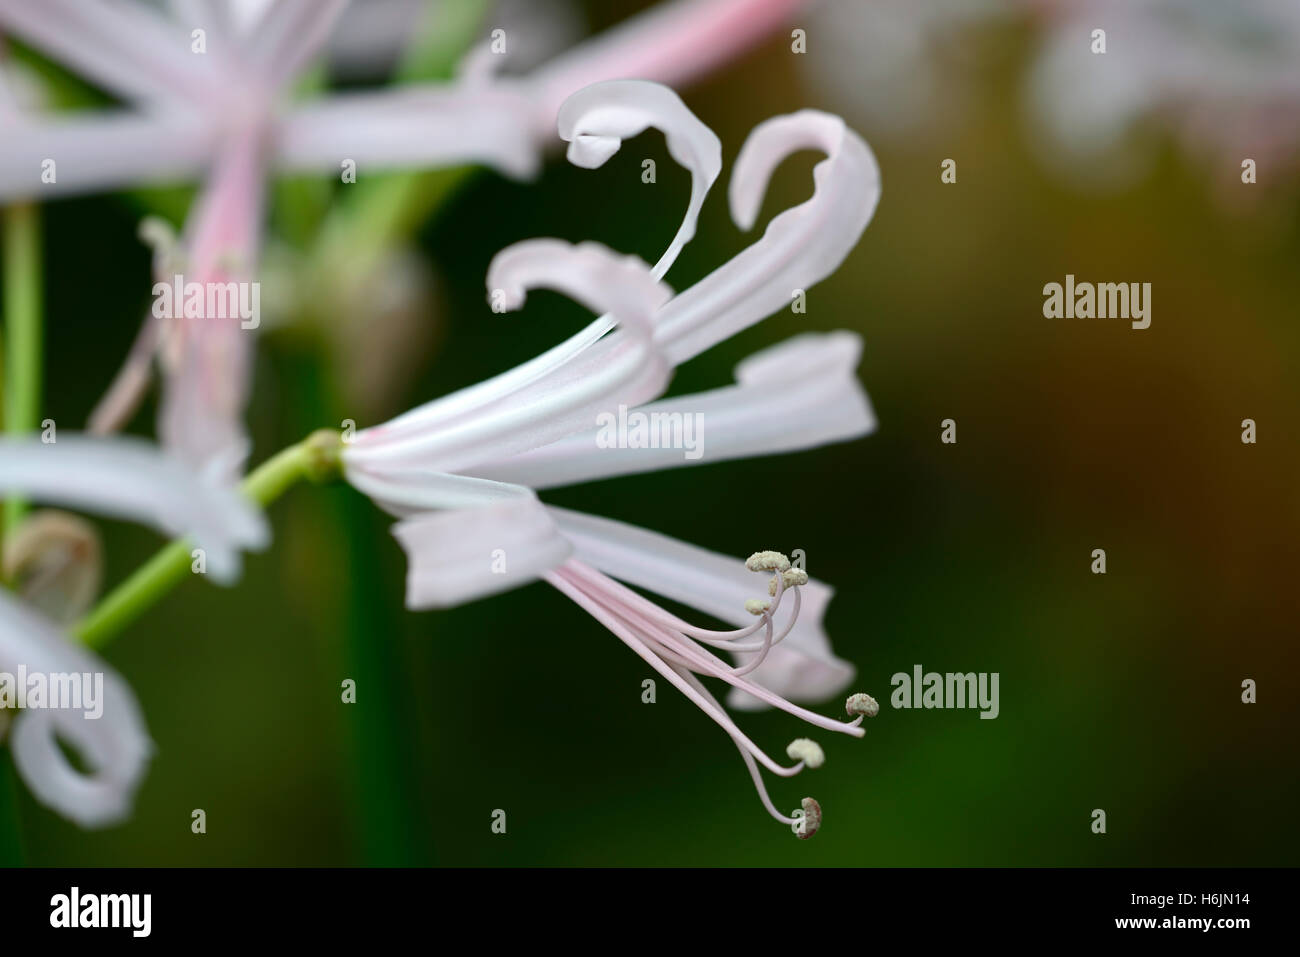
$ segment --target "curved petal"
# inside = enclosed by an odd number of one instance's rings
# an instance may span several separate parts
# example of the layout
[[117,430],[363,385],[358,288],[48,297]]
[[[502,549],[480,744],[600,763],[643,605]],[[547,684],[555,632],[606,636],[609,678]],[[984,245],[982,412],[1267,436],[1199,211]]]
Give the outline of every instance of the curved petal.
[[733,218],[744,230],[754,226],[770,176],[784,158],[802,149],[820,149],[829,155],[814,168],[815,194],[806,202],[780,213],[769,224],[762,238],[699,282],[676,296],[658,315],[656,335],[673,364],[679,364],[789,304],[795,290],[805,290],[835,271],[854,246],[872,217],[881,193],[879,170],[870,148],[839,117],[817,111],[806,110],[764,121],[750,133],[737,159],[728,193]]
[[[575,556],[612,577],[689,606],[739,628],[753,622],[743,603],[764,589],[765,581],[746,569],[745,562],[627,524],[554,507],[548,507],[560,530],[573,543]],[[834,590],[812,579],[801,588],[803,608],[788,637],[769,651],[767,659],[748,675],[752,680],[790,701],[818,701],[845,689],[854,678],[855,666],[834,656],[821,622]],[[764,707],[755,697],[734,688],[727,701],[733,707],[749,710]],[[753,653],[736,655],[743,664]]]
[[611,80],[589,86],[573,94],[560,107],[557,124],[560,137],[570,144],[567,155],[570,162],[580,167],[591,169],[600,167],[619,149],[625,139],[636,136],[652,125],[664,132],[670,156],[691,173],[692,187],[688,209],[672,242],[651,272],[657,278],[663,278],[685,245],[694,237],[699,213],[706,195],[722,169],[721,144],[717,136],[688,109],[675,92],[665,86],[640,80]]
[[[801,335],[749,357],[736,368],[737,385],[651,403],[634,409],[627,418],[647,423],[658,448],[611,444],[603,430],[593,428],[502,460],[473,468],[474,475],[544,489],[610,477],[799,450],[860,437],[875,429],[876,421],[867,396],[853,373],[861,351],[861,339],[852,332]],[[689,449],[680,441],[658,441],[670,437],[691,439]]]
[[[650,273],[656,278],[662,278],[684,244],[693,235],[697,212],[717,175],[720,156],[714,157],[716,138],[669,89],[642,82],[603,84],[575,93],[564,105],[559,123],[561,136],[573,137],[580,126],[586,130],[588,121],[599,124],[589,128],[607,138],[616,130],[640,130],[652,124],[668,133],[672,155],[692,172],[692,200],[675,240]],[[403,427],[407,422],[418,421],[423,428],[444,427],[453,419],[497,402],[546,376],[584,352],[616,325],[613,315],[605,314],[565,341],[533,359],[482,382],[438,398],[386,424],[385,429]]]
[[420,467],[442,471],[456,471],[480,461],[543,445],[587,426],[600,411],[626,401],[643,401],[663,391],[671,370],[651,345],[650,332],[653,313],[670,296],[670,290],[651,276],[648,267],[637,258],[620,256],[593,242],[574,246],[555,240],[529,240],[500,252],[489,269],[489,285],[507,308],[521,306],[526,288],[546,287],[562,291],[596,311],[610,311],[622,327],[565,364],[501,400],[452,419],[437,416],[438,409],[416,409],[387,424],[360,432],[345,451],[345,457],[369,467]]
[[61,433],[56,442],[47,445],[35,439],[0,439],[0,495],[17,494],[34,499],[149,524],[168,535],[190,535],[206,552],[209,577],[224,585],[239,576],[239,550],[263,548],[269,537],[264,518],[238,491],[205,482],[178,460],[163,454],[149,443],[133,438],[90,438]]
[[[102,713],[95,718],[84,701],[81,709],[27,708],[16,717],[11,736],[14,763],[37,800],[84,827],[100,827],[120,821],[129,812],[135,792],[153,750],[137,703],[128,685],[98,658],[68,640],[41,617],[0,591],[0,668],[13,675],[21,667],[29,674],[91,676],[102,675]],[[59,745],[60,739],[72,745],[90,771],[85,773],[73,767]]]

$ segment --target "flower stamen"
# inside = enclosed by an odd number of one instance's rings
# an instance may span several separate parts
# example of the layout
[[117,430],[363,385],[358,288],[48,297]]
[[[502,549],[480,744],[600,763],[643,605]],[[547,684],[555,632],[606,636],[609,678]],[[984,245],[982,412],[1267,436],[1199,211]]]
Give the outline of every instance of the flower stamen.
[[[801,708],[745,676],[763,662],[771,648],[790,633],[800,609],[799,586],[808,580],[803,570],[789,568],[788,558],[779,554],[758,552],[747,563],[754,571],[775,572],[771,585],[772,601],[761,600],[760,621],[748,628],[725,633],[694,628],[641,595],[573,557],[544,576],[547,580],[609,629],[647,663],[683,693],[732,738],[752,775],[761,803],[773,818],[794,828],[797,835],[805,839],[815,833],[820,824],[820,805],[805,797],[802,811],[790,816],[781,814],[770,800],[757,768],[759,764],[778,776],[787,777],[824,765],[825,756],[820,746],[808,738],[795,739],[785,753],[796,763],[786,768],[774,760],[744,734],[700,680],[701,676],[717,678],[764,702],[821,728],[860,737],[865,732],[857,726],[862,717],[847,723]],[[710,652],[704,645],[719,645],[729,651],[756,652],[753,660],[734,668]],[[778,635],[773,618],[786,590],[794,590],[794,604],[789,621]],[[752,635],[762,627],[763,640],[738,644],[733,639]],[[868,696],[853,696],[852,702]]]

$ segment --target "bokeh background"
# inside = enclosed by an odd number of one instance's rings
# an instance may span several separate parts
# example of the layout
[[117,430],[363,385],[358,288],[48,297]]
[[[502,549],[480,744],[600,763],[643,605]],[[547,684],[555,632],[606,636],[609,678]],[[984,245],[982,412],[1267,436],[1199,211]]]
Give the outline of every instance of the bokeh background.
[[[128,824],[85,833],[19,795],[25,860],[40,865],[1105,865],[1300,864],[1297,757],[1300,494],[1297,182],[1293,166],[1262,164],[1257,185],[1239,184],[1237,163],[1190,152],[1156,115],[1140,119],[1143,171],[1102,188],[1049,141],[1024,103],[1046,28],[1020,17],[973,17],[886,71],[861,72],[890,27],[827,10],[807,16],[809,51],[800,58],[781,35],[682,93],[724,142],[724,179],[748,130],[770,116],[810,106],[841,113],[876,150],[885,186],[876,217],[841,270],[810,291],[807,315],[778,314],[680,369],[673,393],[717,387],[749,352],[807,330],[856,329],[866,341],[860,372],[881,424],[867,439],[802,454],[689,468],[546,493],[548,501],[653,528],[724,553],[804,548],[810,573],[838,588],[826,622],[838,654],[860,667],[857,685],[885,704],[862,741],[825,739],[827,766],[794,781],[768,780],[778,807],[815,794],[827,816],[818,838],[802,843],[763,814],[731,741],[662,681],[656,705],[641,704],[644,664],[569,601],[542,583],[444,613],[403,610],[404,559],[381,512],[346,487],[300,488],[273,507],[274,549],[252,557],[236,590],[186,583],[105,650],[139,696],[158,750]],[[412,326],[374,327],[406,374],[372,377],[362,399],[348,398],[349,354],[322,334],[273,329],[263,338],[251,415],[256,462],[315,428],[355,418],[361,426],[525,360],[588,320],[571,301],[539,292],[519,314],[492,315],[482,292],[488,261],[503,246],[534,235],[593,240],[653,261],[674,234],[690,183],[650,132],[598,172],[571,168],[557,155],[531,185],[483,173],[463,179],[416,233],[418,253],[436,279]],[[125,354],[147,305],[149,252],[133,241],[140,202],[117,195],[47,205],[48,416],[80,424]],[[1153,323],[1143,332],[1116,321],[1044,319],[1041,287],[1069,273],[1083,280],[1152,282]],[[924,670],[999,672],[1002,714],[990,722],[973,711],[897,711],[887,706],[891,674]],[[748,243],[728,217],[721,181],[669,282],[680,290]],[[105,523],[108,581],[118,582],[161,544],[143,529]],[[762,219],[811,195],[811,153],[780,169]],[[741,718],[754,740],[776,752],[803,730],[791,717],[767,712]],[[579,4],[578,20],[594,31],[646,5],[623,1]],[[940,444],[940,420],[957,420],[958,444]],[[1107,550],[1108,574],[1090,573],[1092,548]],[[340,703],[340,681],[358,680],[357,704]],[[1240,442],[1242,418],[1257,420],[1258,444]],[[958,183],[940,183],[942,159],[957,159]],[[658,183],[641,183],[641,159],[657,160]],[[208,833],[191,834],[191,809],[207,811]],[[1258,704],[1240,702],[1242,679],[1258,682]],[[1107,834],[1091,833],[1092,809],[1107,811]],[[492,810],[507,811],[507,834],[490,832]],[[132,426],[150,433],[152,406]]]

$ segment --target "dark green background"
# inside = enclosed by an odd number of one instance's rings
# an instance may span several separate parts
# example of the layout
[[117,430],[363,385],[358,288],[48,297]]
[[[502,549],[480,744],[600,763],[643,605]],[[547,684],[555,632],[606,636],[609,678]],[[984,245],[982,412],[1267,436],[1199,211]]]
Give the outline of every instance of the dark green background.
[[[826,738],[827,766],[795,781],[768,781],[778,807],[814,793],[827,814],[821,835],[802,843],[764,815],[730,740],[661,681],[657,705],[640,703],[644,664],[565,598],[541,584],[444,613],[403,611],[404,560],[382,513],[345,487],[299,489],[273,509],[274,550],[251,558],[236,590],[187,583],[114,643],[105,655],[134,685],[159,748],[129,824],[88,834],[21,798],[26,858],[36,864],[836,864],[840,865],[1297,864],[1297,480],[1296,178],[1262,169],[1255,206],[1233,211],[1216,202],[1211,171],[1164,143],[1152,174],[1118,193],[1081,192],[1041,164],[1019,102],[1029,37],[1016,30],[981,38],[987,57],[965,106],[916,131],[882,134],[855,115],[854,97],[809,86],[780,38],[684,94],[689,106],[723,138],[726,169],[670,282],[680,290],[745,245],[725,211],[725,178],[747,130],[771,115],[811,106],[844,113],[878,153],[884,196],[872,225],[839,273],[810,291],[807,316],[778,314],[679,370],[674,393],[716,387],[747,353],[805,330],[857,329],[867,343],[860,372],[881,421],[877,434],[851,444],[795,455],[686,469],[547,493],[547,501],[626,520],[740,557],[757,548],[805,549],[810,572],[839,589],[826,623],[839,654],[860,666],[859,686],[886,703],[895,671],[999,671],[1002,715],[982,722],[973,711],[882,711],[862,741]],[[477,175],[420,231],[420,245],[442,281],[418,383],[372,401],[387,415],[528,358],[585,322],[581,309],[555,295],[535,294],[521,313],[494,317],[484,304],[483,275],[496,250],[532,235],[595,240],[654,261],[674,233],[689,183],[650,133],[598,172],[552,162],[533,185]],[[129,345],[147,301],[148,253],[132,241],[138,210],[119,198],[93,198],[48,206],[48,415],[80,424]],[[320,356],[298,339],[265,338],[251,413],[258,461],[322,422]],[[1153,283],[1153,325],[1143,332],[1116,322],[1043,319],[1041,286],[1070,272],[1083,279]],[[119,581],[160,544],[146,530],[106,523],[109,581]],[[811,154],[781,168],[764,219],[811,193]],[[803,727],[771,712],[740,719],[755,740],[777,754]],[[359,703],[340,704],[339,683],[358,676]],[[959,444],[939,444],[940,420],[957,419]],[[959,184],[939,183],[942,158],[958,159]],[[1090,574],[1091,549],[1107,549],[1108,575]],[[659,183],[640,183],[641,158],[658,160]],[[1242,445],[1239,422],[1257,420],[1259,444]],[[1259,682],[1259,704],[1239,702],[1245,677]],[[190,833],[191,809],[207,810],[208,834]],[[1090,833],[1091,809],[1107,810],[1108,834]],[[490,833],[494,808],[507,810],[508,834]],[[595,24],[618,16],[601,4]]]

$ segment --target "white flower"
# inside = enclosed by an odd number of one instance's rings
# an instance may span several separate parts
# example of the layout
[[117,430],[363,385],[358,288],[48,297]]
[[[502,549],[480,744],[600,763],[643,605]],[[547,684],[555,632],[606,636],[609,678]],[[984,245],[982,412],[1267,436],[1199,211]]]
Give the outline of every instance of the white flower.
[[[135,791],[143,777],[153,749],[138,704],[128,685],[96,656],[73,643],[43,617],[0,590],[0,670],[12,676],[24,668],[27,675],[103,675],[101,716],[88,720],[84,708],[26,708],[15,718],[9,737],[16,768],[37,800],[85,828],[102,827],[119,821],[129,813]],[[75,748],[90,772],[84,774],[72,766],[59,747],[59,738]]]
[[[742,362],[735,386],[658,402],[676,365],[788,305],[792,290],[807,289],[838,267],[869,221],[879,196],[879,171],[867,146],[836,117],[810,110],[769,120],[754,130],[738,156],[729,192],[733,218],[743,227],[752,227],[771,173],[788,154],[813,147],[829,154],[814,170],[814,197],[774,218],[761,239],[692,287],[673,296],[660,279],[692,231],[704,194],[718,173],[716,139],[669,92],[644,81],[598,84],[574,96],[559,110],[559,128],[579,166],[600,165],[625,137],[653,125],[667,132],[671,153],[692,171],[692,199],[678,236],[656,268],[591,243],[574,246],[555,240],[524,241],[501,252],[489,267],[488,293],[510,309],[522,305],[527,290],[543,286],[561,291],[604,315],[574,337],[520,367],[358,433],[341,453],[347,480],[400,519],[394,530],[408,557],[407,606],[414,609],[455,605],[541,576],[588,611],[717,722],[737,744],[768,812],[784,823],[800,824],[771,805],[757,767],[788,777],[806,765],[780,766],[743,734],[698,680],[703,675],[731,684],[733,707],[779,707],[821,728],[861,736],[860,717],[845,723],[808,712],[789,699],[823,698],[852,680],[853,667],[833,657],[820,623],[830,590],[800,574],[786,578],[789,560],[772,552],[776,575],[757,583],[745,564],[636,528],[540,505],[534,489],[694,462],[672,449],[600,448],[593,425],[599,414],[623,405],[641,410],[702,412],[711,424],[707,462],[804,448],[860,436],[875,427],[869,403],[853,376],[861,344],[852,333],[804,334]],[[651,590],[738,625],[734,632],[699,629],[673,616],[615,579]],[[773,599],[752,618],[746,600],[769,588]],[[739,664],[727,665],[709,647],[734,652]],[[817,823],[808,818],[800,835],[810,836]],[[800,615],[805,589],[811,615]]]
[[147,524],[170,537],[189,535],[205,552],[208,577],[220,584],[230,584],[240,575],[240,549],[262,549],[270,541],[264,517],[237,491],[195,473],[185,463],[142,440],[128,437],[89,437],[61,432],[56,442],[46,444],[35,438],[0,438],[0,497],[13,495]]
[[[745,48],[800,6],[803,0],[677,0],[520,78],[497,78],[482,66],[502,59],[475,57],[459,82],[446,86],[416,85],[337,94],[302,103],[288,102],[287,90],[323,47],[347,0],[285,0],[238,3],[228,8],[202,1],[177,4],[175,18],[137,0],[0,0],[0,26],[132,105],[128,108],[53,116],[0,109],[0,200],[109,189],[146,182],[204,177],[204,189],[183,234],[186,280],[204,285],[248,280],[255,272],[268,168],[337,174],[346,159],[362,171],[479,163],[518,178],[536,174],[560,101],[584,85],[632,72],[657,79],[686,79]],[[248,450],[242,416],[250,390],[252,335],[231,319],[167,321],[150,314],[124,366],[90,420],[96,433],[118,430],[140,401],[156,354],[165,372],[158,427],[163,444],[199,467],[220,460],[233,478]],[[55,180],[42,180],[43,163],[56,161]],[[195,47],[194,30],[203,30],[202,52]]]
[[[49,621],[0,590],[0,671],[13,676],[22,668],[29,674],[103,674],[103,715],[87,720],[85,708],[25,708],[12,723],[11,742],[16,767],[38,800],[84,827],[102,827],[126,816],[152,750],[138,704],[128,685],[92,653],[72,643]],[[95,511],[108,516],[150,524],[167,535],[188,535],[206,551],[209,576],[228,585],[239,573],[239,550],[262,548],[269,537],[262,515],[237,492],[200,478],[179,461],[136,439],[89,438],[65,435],[50,445],[34,439],[0,439],[0,497],[13,495]],[[61,751],[56,737],[75,747],[89,772],[76,770]]]

